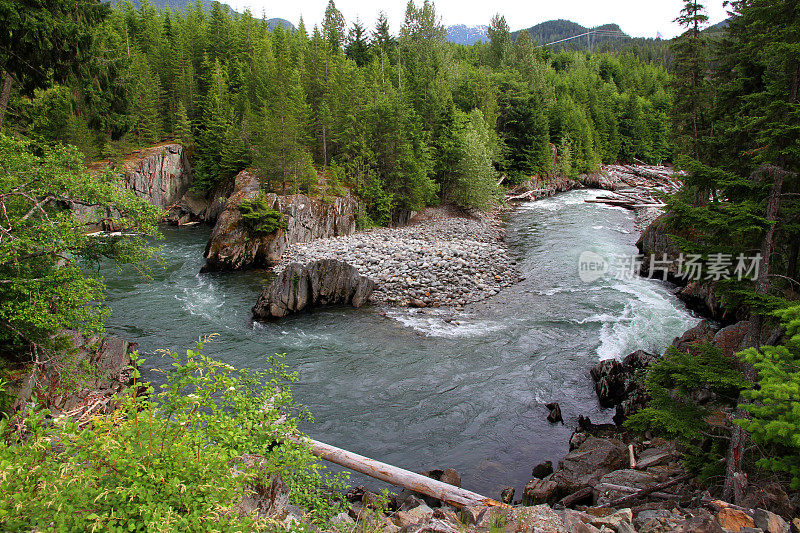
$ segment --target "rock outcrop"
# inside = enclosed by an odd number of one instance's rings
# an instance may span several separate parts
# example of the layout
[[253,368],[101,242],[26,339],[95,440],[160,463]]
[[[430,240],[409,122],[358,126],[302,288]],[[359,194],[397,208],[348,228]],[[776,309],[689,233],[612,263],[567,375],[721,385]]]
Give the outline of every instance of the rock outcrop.
[[123,179],[126,188],[133,190],[136,195],[149,200],[152,204],[162,207],[167,208],[180,200],[188,190],[192,180],[193,174],[186,149],[181,144],[166,144],[143,150],[140,155],[126,163]]
[[644,405],[648,398],[644,385],[643,376],[638,375],[639,371],[644,369],[657,360],[657,356],[641,350],[628,354],[621,362],[613,359],[602,361],[591,370],[591,375],[595,383],[595,389],[601,405],[605,407],[616,407],[615,422],[620,424]]
[[62,368],[58,360],[51,360],[31,369],[21,381],[10,388],[10,392],[17,397],[11,409],[20,410],[35,396],[38,406],[50,409],[53,414],[69,413],[74,416],[78,416],[90,409],[93,414],[110,412],[114,408],[113,397],[131,384],[131,354],[138,349],[138,345],[116,337],[87,337],[74,332],[66,332],[75,348],[75,354],[70,356],[71,368]]
[[245,170],[236,176],[231,194],[218,218],[205,252],[206,262],[203,272],[269,267],[277,263],[283,253],[290,244],[307,242],[320,238],[350,235],[355,232],[355,214],[358,202],[351,198],[336,198],[331,204],[299,194],[282,196],[270,193],[264,195],[265,203],[271,208],[286,215],[286,228],[278,230],[268,235],[253,235],[243,223],[239,207],[244,201],[256,199],[260,194],[260,182],[252,172]]
[[354,267],[339,261],[327,259],[313,262],[303,266],[297,263],[290,264],[271,285],[263,291],[253,309],[254,318],[261,320],[281,318],[304,309],[329,305],[350,305],[360,307],[366,303],[375,286],[374,281],[359,274]]
[[611,472],[625,467],[628,457],[627,446],[621,441],[614,439],[603,439],[590,436],[577,449],[570,452],[560,463],[559,468],[548,480],[556,482],[558,498],[573,493],[583,488],[593,486],[598,483],[603,476]]
[[740,310],[736,313],[732,313],[725,309],[720,299],[715,293],[715,282],[703,279],[687,279],[681,276],[680,252],[671,234],[675,231],[668,228],[669,215],[665,214],[659,217],[645,229],[636,245],[642,255],[641,274],[647,276],[651,271],[651,257],[655,258],[659,263],[653,273],[653,278],[660,279],[663,274],[662,267],[664,259],[670,263],[667,269],[667,279],[680,287],[676,293],[677,297],[684,301],[689,308],[723,323],[730,323],[746,318],[746,313]]

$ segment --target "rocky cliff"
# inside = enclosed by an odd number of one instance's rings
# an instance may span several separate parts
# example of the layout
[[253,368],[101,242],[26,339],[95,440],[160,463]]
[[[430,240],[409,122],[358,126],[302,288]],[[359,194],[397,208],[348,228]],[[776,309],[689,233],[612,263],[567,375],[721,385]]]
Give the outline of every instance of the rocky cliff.
[[359,274],[357,269],[343,262],[330,259],[322,259],[303,266],[297,263],[289,264],[277,279],[263,291],[253,309],[254,318],[261,320],[280,318],[305,309],[329,305],[351,305],[359,308],[367,302],[375,286],[375,281]]
[[260,191],[259,179],[248,170],[239,173],[234,180],[233,190],[218,218],[205,252],[206,262],[203,272],[267,267],[276,264],[289,244],[307,242],[319,238],[350,235],[355,232],[355,217],[357,202],[351,198],[336,198],[331,204],[299,194],[284,196],[271,193],[263,195],[268,207],[284,214],[286,218],[286,228],[278,230],[268,235],[253,235],[243,223],[239,207],[244,201],[258,198]]
[[166,144],[143,150],[137,157],[129,159],[126,163],[123,175],[123,180],[125,187],[134,191],[136,195],[149,200],[152,204],[166,208],[178,202],[188,190],[192,180],[192,169],[186,149],[181,144]]
[[[676,231],[668,227],[668,214],[664,214],[647,227],[637,243],[637,247],[643,256],[642,261],[641,272],[646,276],[650,271],[650,261],[652,256],[661,262],[665,255],[669,262],[668,273],[668,279],[680,287],[675,293],[689,308],[713,319],[727,324],[746,319],[747,315],[746,310],[740,309],[735,312],[728,311],[715,293],[715,282],[703,279],[687,279],[682,276],[680,270],[680,251],[672,236]],[[660,270],[656,270],[654,276],[658,278],[662,275]]]

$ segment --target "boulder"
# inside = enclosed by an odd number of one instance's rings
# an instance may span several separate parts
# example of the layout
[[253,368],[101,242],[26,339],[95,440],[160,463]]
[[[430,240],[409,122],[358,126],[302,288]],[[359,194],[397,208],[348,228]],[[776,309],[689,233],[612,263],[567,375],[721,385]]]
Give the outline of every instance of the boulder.
[[546,404],[546,408],[550,411],[546,419],[551,423],[563,422],[561,410],[559,405],[557,402],[554,402]]
[[605,474],[624,467],[628,459],[627,445],[616,439],[605,439],[589,436],[577,449],[572,451],[561,461],[559,469],[549,478],[557,483],[560,496],[573,493],[585,487],[594,486]]
[[712,325],[709,321],[704,319],[700,321],[697,325],[684,332],[680,337],[676,337],[672,343],[673,347],[680,351],[688,351],[692,345],[704,342],[712,342],[718,329]]
[[740,510],[729,508],[722,508],[717,514],[717,520],[722,528],[737,533],[743,528],[748,527],[752,528],[755,527],[753,519],[744,512]]
[[500,501],[506,504],[511,505],[513,501],[515,493],[515,489],[512,487],[505,487],[501,492]]
[[764,509],[755,509],[753,519],[756,527],[761,529],[766,533],[789,533],[790,527],[788,523],[780,516]]
[[531,505],[547,503],[554,501],[554,496],[558,488],[558,484],[554,481],[533,478],[524,488],[522,501],[524,505]]
[[244,201],[257,199],[261,194],[259,180],[252,172],[245,170],[236,175],[232,192],[219,216],[205,251],[206,262],[203,268],[203,272],[268,267],[276,264],[287,247],[293,243],[309,242],[315,239],[349,235],[355,232],[355,213],[357,209],[357,201],[351,198],[337,198],[328,203],[299,194],[283,196],[270,193],[262,195],[268,207],[285,215],[286,227],[265,235],[253,234],[243,223],[239,207]]
[[646,488],[658,482],[656,476],[642,471],[630,469],[621,469],[609,473],[601,477],[596,487],[596,499],[597,505],[603,505],[615,500],[629,495],[635,491],[632,490],[622,490],[621,487],[639,490]]
[[645,405],[648,399],[642,380],[637,379],[637,372],[648,367],[652,363],[658,360],[656,356],[642,350],[637,350],[624,358],[621,362],[612,359],[601,361],[590,372],[595,384],[595,389],[601,404],[605,407],[617,406],[614,422],[620,424],[626,419]]
[[766,510],[781,516],[787,519],[797,516],[795,506],[790,499],[779,483],[775,482],[760,484],[753,483],[748,486],[741,504],[742,506],[750,508],[758,508]]
[[355,268],[345,263],[330,259],[322,259],[303,266],[297,263],[289,264],[273,283],[262,292],[253,308],[254,319],[265,320],[281,318],[308,308],[330,305],[349,305],[359,308],[367,302],[375,286],[375,282],[367,277],[361,276]]
[[535,478],[542,479],[553,473],[553,466],[552,461],[548,460],[540,464],[533,468],[532,472],[532,476]]

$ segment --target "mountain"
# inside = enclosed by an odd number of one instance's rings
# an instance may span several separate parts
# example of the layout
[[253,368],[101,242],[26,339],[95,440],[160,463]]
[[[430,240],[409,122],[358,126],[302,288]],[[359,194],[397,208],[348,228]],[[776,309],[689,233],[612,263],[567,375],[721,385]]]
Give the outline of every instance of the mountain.
[[[512,37],[515,41],[520,32],[526,31],[530,34],[533,41],[541,45],[553,43],[550,48],[557,49],[584,49],[589,48],[594,49],[598,45],[606,44],[615,45],[631,42],[632,38],[623,32],[617,24],[608,24],[592,28],[588,28],[571,21],[560,19],[541,23],[529,28],[516,31],[512,33]],[[557,43],[556,42],[590,32],[595,32],[589,35]]]
[[487,42],[488,38],[487,34],[488,26],[484,25],[470,26],[462,24],[448,26],[446,29],[447,31],[447,40],[456,44],[471,45],[481,41]]
[[[160,10],[167,8],[174,10],[182,10],[188,7],[192,7],[196,4],[195,0],[149,0],[149,3]],[[275,17],[266,20],[271,30],[281,24],[285,29],[296,30],[295,26],[289,21],[285,19]],[[202,5],[207,12],[211,10],[213,0],[202,0]],[[221,3],[222,7],[227,9],[233,14],[239,14],[225,3]],[[134,7],[140,7],[140,0],[133,0]],[[114,0],[106,0],[112,3],[114,3]],[[259,14],[253,13],[254,18]],[[120,0],[119,4],[123,3]]]

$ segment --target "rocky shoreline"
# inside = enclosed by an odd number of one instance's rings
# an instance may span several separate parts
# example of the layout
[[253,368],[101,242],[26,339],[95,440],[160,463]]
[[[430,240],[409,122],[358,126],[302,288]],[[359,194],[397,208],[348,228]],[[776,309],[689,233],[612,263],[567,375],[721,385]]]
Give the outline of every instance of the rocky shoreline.
[[363,275],[375,281],[376,287],[371,297],[371,302],[400,306],[423,307],[453,306],[457,308],[495,295],[502,289],[518,281],[520,276],[503,240],[503,233],[499,220],[493,215],[482,218],[444,208],[428,208],[415,216],[406,227],[368,230],[351,235],[291,245],[283,255],[274,270],[279,274],[291,263],[305,264],[322,259],[336,259],[352,265]]

